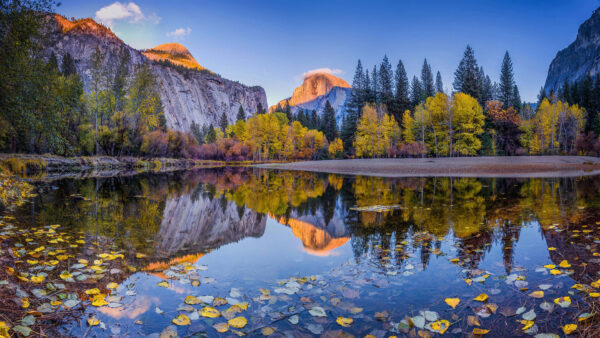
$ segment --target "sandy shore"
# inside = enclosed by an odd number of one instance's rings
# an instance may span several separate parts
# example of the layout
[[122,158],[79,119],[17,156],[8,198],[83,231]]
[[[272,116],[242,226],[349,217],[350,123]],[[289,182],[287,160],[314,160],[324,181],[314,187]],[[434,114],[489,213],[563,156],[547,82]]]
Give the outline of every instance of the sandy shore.
[[559,177],[593,175],[600,175],[600,158],[583,156],[521,156],[519,157],[473,157],[451,158],[418,158],[396,159],[355,159],[341,160],[309,161],[279,164],[266,164],[258,166],[264,168],[332,173],[390,177],[452,176],[457,177]]

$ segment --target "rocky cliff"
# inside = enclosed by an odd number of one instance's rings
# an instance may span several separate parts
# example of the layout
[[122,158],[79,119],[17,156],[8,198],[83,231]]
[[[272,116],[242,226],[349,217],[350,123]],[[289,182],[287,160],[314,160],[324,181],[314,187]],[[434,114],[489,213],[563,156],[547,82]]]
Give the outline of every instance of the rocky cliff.
[[290,106],[291,113],[296,114],[300,109],[311,110],[316,110],[318,114],[322,114],[328,100],[336,113],[336,119],[339,125],[346,112],[345,106],[350,94],[351,89],[349,84],[343,79],[327,73],[317,73],[306,77],[301,85],[295,89],[292,96],[279,102],[279,103],[269,108],[270,113],[279,109],[284,109]]
[[266,225],[266,217],[261,217],[257,213],[246,208],[240,213],[235,203],[217,198],[212,199],[201,196],[194,198],[190,195],[182,195],[173,198],[169,198],[166,202],[162,220],[156,243],[158,252],[170,254],[187,249],[197,252],[214,249],[226,244],[238,241],[246,237],[259,237],[263,235]]
[[593,15],[580,26],[575,41],[566,48],[558,52],[550,65],[544,88],[547,93],[551,90],[555,91],[562,86],[566,80],[571,83],[579,80],[588,75],[595,76],[600,73],[600,8],[593,13]]
[[[150,64],[153,72],[156,76],[161,87],[161,99],[168,128],[188,132],[193,122],[199,125],[217,124],[223,112],[225,112],[231,124],[234,120],[241,104],[248,116],[255,114],[260,106],[267,107],[266,95],[264,89],[258,86],[250,87],[221,77],[204,69],[193,57],[186,48],[178,44],[166,44],[141,52],[127,45],[107,28],[90,19],[71,21],[59,15],[53,15],[48,18],[49,42],[45,51],[48,55],[54,51],[60,63],[65,53],[70,53],[75,60],[77,71],[82,75],[85,90],[89,90],[91,79],[91,56],[98,47],[104,57],[102,67],[107,74],[114,74],[120,62],[122,53],[129,54],[130,61],[127,66],[129,74],[133,74],[135,67],[142,64]],[[156,62],[165,59],[181,67],[171,66],[163,62]]]

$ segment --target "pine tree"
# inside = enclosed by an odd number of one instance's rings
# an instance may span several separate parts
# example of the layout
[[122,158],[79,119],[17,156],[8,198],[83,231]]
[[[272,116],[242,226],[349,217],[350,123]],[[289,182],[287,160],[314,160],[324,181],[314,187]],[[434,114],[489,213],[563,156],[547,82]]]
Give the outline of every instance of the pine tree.
[[424,62],[422,67],[421,76],[421,83],[423,94],[425,98],[433,96],[435,93],[435,89],[433,76],[431,68],[426,59],[424,59]]
[[72,75],[77,73],[74,60],[71,55],[70,53],[66,53],[63,57],[62,59],[61,66],[62,73],[66,76]]
[[322,130],[326,137],[329,142],[332,142],[338,135],[336,120],[335,116],[335,112],[329,101],[327,99],[323,114],[322,122]]
[[442,80],[441,73],[438,71],[436,75],[436,84],[435,82],[436,93],[444,93],[443,83]]
[[208,132],[206,134],[206,143],[209,144],[216,142],[216,132],[212,124],[210,124]]
[[547,98],[547,94],[543,86],[542,88],[541,86],[540,91],[537,96],[538,101],[537,104],[538,105],[542,102],[544,98]]
[[566,78],[563,85],[559,90],[559,96],[562,101],[571,104],[573,104],[573,102],[571,98],[571,95],[569,83],[567,79]]
[[48,68],[51,72],[55,72],[57,73],[59,72],[58,63],[56,56],[54,52],[52,52],[49,58],[48,63]]
[[220,127],[222,132],[226,132],[225,131],[228,125],[228,120],[226,115],[225,112],[223,112],[220,118],[219,123],[219,127]]
[[379,89],[381,93],[382,102],[385,104],[388,104],[393,96],[392,67],[388,59],[387,55],[385,55],[379,69]]
[[514,95],[514,90],[515,84],[514,79],[512,62],[510,57],[508,51],[506,51],[504,57],[501,68],[499,88],[500,92],[500,100],[503,104],[504,109],[510,107],[515,100]]
[[516,110],[514,111],[520,112],[522,104],[519,91],[517,85],[515,85],[513,89],[513,93],[511,99],[511,106]]
[[317,114],[316,110],[312,110],[310,114],[309,129],[320,129],[320,123],[319,118]]
[[241,104],[240,106],[236,117],[236,121],[245,121],[246,119],[246,115],[244,110]]
[[393,103],[391,107],[389,107],[390,111],[396,120],[400,121],[404,112],[405,111],[410,108],[409,88],[409,84],[407,76],[405,69],[401,60],[399,60],[396,68],[395,75],[395,97]]
[[376,66],[373,67],[372,76],[372,89],[373,101],[375,102],[379,102],[380,94],[380,89],[379,85],[380,81]]
[[477,62],[475,58],[473,49],[468,44],[457,69],[454,74],[455,78],[453,84],[454,90],[457,92],[462,92],[480,100],[481,96],[479,82],[479,67],[477,66]]
[[264,114],[266,112],[261,102],[258,102],[257,107],[257,114]]
[[411,103],[413,107],[417,105],[423,101],[422,86],[419,80],[416,76],[413,76],[412,83],[411,81],[411,86],[410,95]]
[[358,60],[352,84],[351,95],[347,104],[346,114],[343,119],[341,134],[342,141],[345,149],[349,149],[352,144],[359,113],[364,105],[364,99],[366,94],[366,90],[368,86],[368,70],[366,77],[363,71],[362,62]]
[[494,90],[495,92],[494,85],[489,76],[485,74],[482,67],[480,67],[480,76],[482,80],[481,85],[481,102],[486,103],[484,102],[490,101],[494,99]]

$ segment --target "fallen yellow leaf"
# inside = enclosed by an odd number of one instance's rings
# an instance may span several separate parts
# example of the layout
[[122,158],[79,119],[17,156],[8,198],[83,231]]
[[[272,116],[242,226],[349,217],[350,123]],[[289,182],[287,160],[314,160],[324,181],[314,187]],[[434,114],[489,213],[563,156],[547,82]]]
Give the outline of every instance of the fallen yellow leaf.
[[576,330],[577,330],[577,324],[565,324],[562,328],[562,329],[566,336],[572,333]]
[[190,325],[190,319],[186,315],[182,314],[180,315],[179,315],[171,321],[176,325],[181,326]]
[[344,327],[348,327],[353,323],[353,319],[351,318],[339,316],[340,317],[337,317],[336,321],[339,325]]
[[534,298],[543,298],[544,296],[544,292],[542,291],[534,291],[528,295]]
[[228,331],[229,329],[229,324],[225,323],[216,323],[218,324],[214,324],[213,327],[216,331],[220,333],[224,333]]
[[454,309],[455,309],[458,304],[460,303],[460,299],[458,298],[446,298],[445,300],[446,304],[447,304]]
[[488,295],[484,293],[481,294],[474,298],[475,301],[485,302],[488,298]]
[[241,316],[228,320],[228,324],[232,327],[240,329],[244,327],[247,323],[247,319]]
[[472,333],[474,334],[472,335],[484,335],[490,332],[486,329],[474,328]]
[[212,318],[216,318],[220,316],[220,311],[212,307],[205,307],[200,310],[200,315],[204,317]]

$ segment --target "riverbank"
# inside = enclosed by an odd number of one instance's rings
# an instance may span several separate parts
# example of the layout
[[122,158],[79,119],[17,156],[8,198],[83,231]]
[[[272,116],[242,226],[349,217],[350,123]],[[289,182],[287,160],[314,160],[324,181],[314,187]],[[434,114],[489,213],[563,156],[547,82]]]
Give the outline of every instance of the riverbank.
[[560,177],[594,175],[600,174],[600,158],[584,156],[521,156],[517,157],[469,157],[447,158],[417,158],[395,159],[354,159],[342,160],[308,161],[290,163],[262,164],[257,166],[263,168],[345,174],[388,177],[420,177],[424,176],[457,177]]

